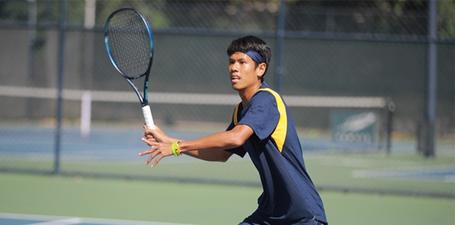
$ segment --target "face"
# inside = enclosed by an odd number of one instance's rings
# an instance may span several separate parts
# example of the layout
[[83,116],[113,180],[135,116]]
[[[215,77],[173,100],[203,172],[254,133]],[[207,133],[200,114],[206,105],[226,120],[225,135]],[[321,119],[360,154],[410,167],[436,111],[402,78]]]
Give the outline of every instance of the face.
[[246,89],[251,87],[255,87],[259,86],[261,82],[261,78],[265,72],[266,64],[262,63],[258,65],[247,55],[241,52],[236,52],[229,57],[229,66],[228,66],[231,82],[232,88],[238,91]]

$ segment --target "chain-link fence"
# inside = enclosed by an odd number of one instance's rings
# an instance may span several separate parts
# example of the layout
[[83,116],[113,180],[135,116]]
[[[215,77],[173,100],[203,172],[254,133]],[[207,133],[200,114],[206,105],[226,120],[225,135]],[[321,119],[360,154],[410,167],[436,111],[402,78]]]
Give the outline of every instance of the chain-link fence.
[[[104,49],[102,28],[106,17],[114,10],[121,7],[135,7],[150,19],[155,29],[156,49],[151,75],[151,92],[162,93],[175,92],[189,94],[234,94],[228,82],[226,49],[232,39],[252,33],[264,38],[274,52],[266,80],[285,96],[376,97],[392,100],[396,107],[393,120],[394,139],[410,144],[394,145],[393,151],[403,149],[415,151],[417,134],[424,118],[427,100],[428,1],[238,1],[234,0],[216,1],[161,0],[153,1],[128,1],[86,0],[67,2],[67,20],[65,24],[64,56],[64,89],[71,91],[119,91],[130,92],[129,87],[108,62]],[[26,168],[52,168],[53,147],[56,104],[55,95],[58,73],[58,49],[60,5],[63,1],[42,0],[14,1],[2,0],[0,4],[0,74],[2,107],[0,111],[3,142],[0,155],[27,154],[32,157],[42,151],[32,149],[44,149],[46,154],[40,156],[45,165],[33,165]],[[438,1],[437,79],[437,136],[451,145],[455,126],[455,19],[455,4],[450,1]],[[234,106],[230,103],[209,105],[202,103],[188,104],[155,102],[151,94],[153,113],[158,122],[168,127],[210,131],[228,125]],[[108,144],[90,145],[105,137],[97,136],[96,129],[117,129],[121,127],[139,127],[142,123],[140,111],[134,102],[94,101],[91,107],[91,119],[94,132],[90,139],[64,139],[66,153],[92,149],[113,148]],[[306,130],[304,135],[329,135],[334,120],[345,114],[336,112],[337,107],[323,106],[301,107],[290,107],[297,126]],[[81,100],[67,96],[63,102],[64,135],[76,135],[81,116]],[[131,138],[117,148],[143,148]],[[283,58],[283,72],[278,80],[277,60]],[[284,30],[282,51],[278,51],[280,29]],[[361,109],[360,112],[382,113],[377,105],[375,109]],[[26,143],[17,136],[21,134],[34,137]],[[40,88],[16,93],[12,91],[24,87]],[[4,165],[13,165],[17,161],[9,159]],[[360,110],[346,107],[352,114]],[[281,17],[285,22],[281,28],[278,22]],[[140,129],[131,132],[140,136]],[[85,158],[83,152],[76,157]],[[87,153],[86,157],[98,158]],[[375,129],[384,129],[379,124]],[[383,118],[379,123],[387,123]]]

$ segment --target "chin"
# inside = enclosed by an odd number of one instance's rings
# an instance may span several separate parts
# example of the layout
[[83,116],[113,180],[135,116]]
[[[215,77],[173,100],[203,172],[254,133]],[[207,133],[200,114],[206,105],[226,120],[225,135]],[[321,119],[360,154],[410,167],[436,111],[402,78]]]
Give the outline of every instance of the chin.
[[239,91],[243,89],[239,84],[232,84],[232,89],[237,90],[235,91]]

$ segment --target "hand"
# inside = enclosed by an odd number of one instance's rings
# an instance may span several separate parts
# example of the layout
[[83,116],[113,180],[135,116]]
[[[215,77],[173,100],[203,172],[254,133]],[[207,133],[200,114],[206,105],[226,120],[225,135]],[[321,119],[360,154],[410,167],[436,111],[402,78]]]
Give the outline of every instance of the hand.
[[[145,140],[154,141],[162,143],[171,143],[176,140],[175,139],[168,136],[158,127],[153,128],[155,129],[149,129],[145,124],[144,126],[144,136]],[[147,141],[146,143],[148,144]]]
[[144,125],[144,137],[142,138],[143,142],[150,146],[151,148],[145,151],[138,153],[139,156],[150,155],[146,162],[149,166],[149,164],[153,167],[159,163],[162,158],[172,155],[172,150],[171,146],[174,141],[177,141],[177,139],[168,136],[158,127],[153,128],[155,129],[150,129]]
[[143,139],[144,142],[148,144],[152,148],[141,152],[137,154],[140,156],[150,155],[147,161],[146,162],[147,165],[151,165],[151,167],[158,165],[158,164],[162,158],[172,155],[172,144],[170,143],[157,142],[156,140],[148,139]]

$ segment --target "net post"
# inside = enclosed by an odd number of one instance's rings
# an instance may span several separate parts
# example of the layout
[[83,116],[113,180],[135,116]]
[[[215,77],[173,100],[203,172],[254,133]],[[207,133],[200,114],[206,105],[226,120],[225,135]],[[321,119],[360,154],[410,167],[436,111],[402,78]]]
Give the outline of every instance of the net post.
[[81,109],[80,128],[80,132],[82,137],[87,137],[90,135],[91,127],[91,111],[92,99],[92,95],[90,91],[85,91],[82,93],[81,100]]
[[392,141],[393,125],[393,121],[395,109],[396,107],[394,103],[391,99],[388,99],[387,98],[385,108],[386,106],[386,153],[389,155],[391,153]]
[[88,29],[92,29],[95,27],[96,13],[96,0],[85,0],[84,17],[84,28]]

